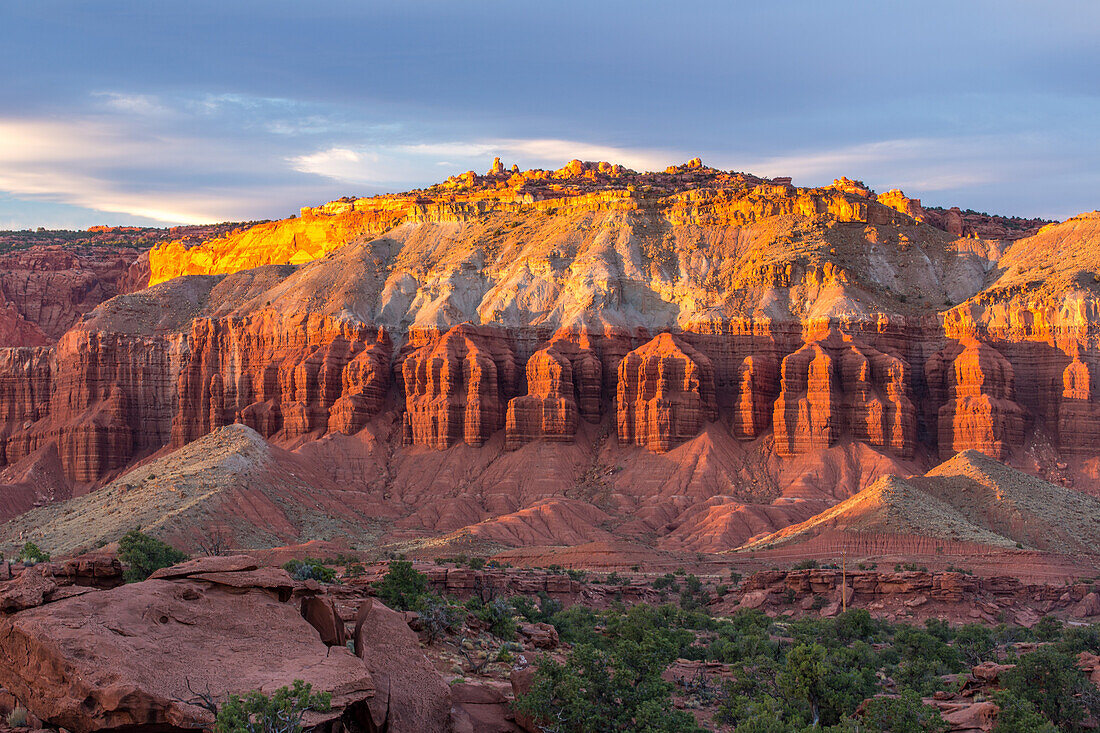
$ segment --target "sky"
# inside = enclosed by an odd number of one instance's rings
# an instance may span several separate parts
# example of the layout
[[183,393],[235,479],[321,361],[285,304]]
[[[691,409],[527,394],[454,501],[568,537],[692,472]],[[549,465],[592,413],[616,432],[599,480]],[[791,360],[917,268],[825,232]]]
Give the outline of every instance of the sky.
[[525,1],[213,0],[2,0],[0,12],[0,229],[81,228],[98,224],[170,224],[281,218],[336,197],[408,190],[472,169],[485,172],[496,155],[523,168],[558,168],[571,159],[616,161],[638,170],[655,170],[699,156],[707,165],[770,176],[792,176],[796,185],[823,185],[845,174],[881,191],[897,187],[928,205],[953,205],[993,213],[1061,219],[1100,207],[1100,3],[1095,0],[964,0],[911,2],[788,0],[763,2]]

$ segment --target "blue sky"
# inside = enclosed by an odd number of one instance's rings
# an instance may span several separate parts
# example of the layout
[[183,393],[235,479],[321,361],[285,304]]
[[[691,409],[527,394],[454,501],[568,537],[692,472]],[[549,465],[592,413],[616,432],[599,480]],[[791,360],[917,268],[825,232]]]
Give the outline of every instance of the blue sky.
[[10,0],[0,10],[0,228],[83,227],[100,223],[176,223],[282,217],[321,201],[426,185],[471,168],[485,171],[495,155],[524,167],[557,168],[571,158],[612,160],[639,169],[655,169],[699,155],[709,165],[770,175],[790,175],[801,185],[820,185],[842,175],[862,179],[878,191],[899,187],[930,205],[958,205],[991,212],[1061,218],[1100,207],[1100,8],[1095,0],[909,2],[621,2],[417,1],[214,2]]

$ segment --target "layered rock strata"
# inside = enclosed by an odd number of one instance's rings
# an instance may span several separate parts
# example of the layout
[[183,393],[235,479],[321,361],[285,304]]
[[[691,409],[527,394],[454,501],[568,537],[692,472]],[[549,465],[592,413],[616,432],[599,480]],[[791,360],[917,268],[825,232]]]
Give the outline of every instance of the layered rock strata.
[[1005,458],[1011,449],[1022,444],[1025,425],[1025,412],[1016,401],[1015,376],[1011,363],[991,345],[967,337],[962,341],[949,345],[931,357],[926,367],[929,388],[935,404],[940,404],[938,411],[938,443],[940,455],[945,458],[965,449],[975,449],[1000,460]]
[[627,354],[619,364],[617,396],[617,428],[620,443],[641,445],[657,452],[665,452],[699,433],[705,422],[715,420],[717,416],[713,369],[710,359],[673,334],[665,333],[658,336],[645,345]]
[[1095,365],[1076,343],[1071,349],[1072,360],[1063,371],[1061,400],[1059,402],[1057,432],[1062,450],[1071,453],[1094,453],[1100,442],[1100,407],[1096,403],[1092,387]]
[[546,347],[535,352],[526,363],[528,394],[509,400],[506,417],[506,447],[514,449],[533,440],[542,439],[554,442],[570,442],[575,435],[580,418],[593,423],[599,421],[602,386],[602,366],[585,333],[577,334],[559,331]]
[[268,438],[277,435],[296,437],[316,432],[356,433],[381,409],[388,388],[392,350],[388,335],[382,330],[319,317],[285,317],[268,312],[254,317],[194,320],[188,338],[189,356],[179,375],[179,403],[172,424],[172,445],[180,446],[225,425],[241,422]]
[[780,394],[774,405],[774,429],[777,453],[787,456],[824,449],[836,444],[845,435],[878,446],[889,447],[905,458],[912,455],[916,436],[916,413],[909,396],[908,365],[899,358],[885,354],[834,331],[822,340],[810,342],[783,360]]
[[[584,420],[599,420],[601,402],[614,405],[619,443],[664,451],[709,429],[722,430],[771,450],[790,458],[853,440],[889,450],[891,460],[915,455],[918,440],[944,455],[971,446],[1004,458],[1023,445],[1030,424],[1068,452],[1084,452],[1100,429],[1091,389],[1091,371],[1098,359],[1100,303],[1094,288],[1100,215],[1087,214],[1030,234],[1039,223],[932,210],[894,190],[880,195],[848,178],[817,188],[706,167],[696,160],[661,172],[639,173],[611,164],[574,161],[556,171],[519,171],[497,166],[484,175],[468,172],[425,190],[367,199],[344,199],[304,210],[300,217],[169,244],[100,276],[129,291],[144,272],[156,287],[112,299],[90,312],[50,350],[17,349],[0,353],[0,459],[21,476],[53,455],[70,482],[95,483],[165,446],[179,446],[231,422],[245,423],[267,438],[301,444],[308,438],[364,430],[383,409],[402,413],[404,442],[423,446],[482,445],[501,428],[510,449],[538,440],[569,443]],[[50,333],[77,311],[7,309]],[[30,343],[22,324],[4,315],[0,325]],[[103,285],[80,308],[113,291]],[[49,257],[30,267],[51,271]]]
[[509,396],[515,392],[517,366],[513,352],[501,333],[467,324],[462,324],[449,330],[441,337],[428,343],[406,357],[401,367],[406,409],[403,420],[403,440],[406,445],[422,445],[443,449],[461,441],[478,447],[503,426]]
[[84,314],[102,302],[117,294],[131,264],[141,253],[140,249],[127,247],[87,246],[70,248],[55,245],[33,247],[0,255],[0,345],[31,346],[55,341]]

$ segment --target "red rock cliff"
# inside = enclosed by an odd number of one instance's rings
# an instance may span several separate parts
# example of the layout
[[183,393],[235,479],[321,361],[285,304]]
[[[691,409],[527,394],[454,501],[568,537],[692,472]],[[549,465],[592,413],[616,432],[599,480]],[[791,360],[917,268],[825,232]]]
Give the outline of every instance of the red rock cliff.
[[401,366],[406,405],[403,436],[405,444],[445,448],[459,441],[478,447],[503,426],[508,398],[514,392],[517,374],[515,357],[502,332],[496,329],[478,328],[468,324],[461,324],[407,356]]
[[358,432],[381,408],[388,386],[392,347],[384,331],[317,316],[288,316],[267,312],[244,318],[195,319],[188,337],[188,357],[179,375],[179,407],[172,422],[172,445],[180,446],[225,425],[240,421],[268,438],[280,434],[290,438],[318,431]]
[[787,456],[827,448],[836,444],[844,434],[873,445],[891,448],[904,457],[912,456],[916,435],[916,414],[909,396],[908,365],[902,360],[855,342],[851,336],[842,335],[834,331],[822,340],[810,342],[783,360],[781,390],[774,407],[774,427],[777,453]]
[[673,334],[664,333],[626,355],[618,366],[617,416],[619,442],[641,445],[657,452],[665,452],[699,433],[704,423],[717,417],[713,369],[709,358]]
[[513,449],[537,439],[559,442],[570,442],[576,433],[579,416],[590,422],[598,422],[600,414],[602,367],[600,360],[591,347],[586,333],[576,334],[565,331],[557,333],[549,344],[535,353],[528,361],[526,367],[528,394],[511,399],[508,404],[506,419],[506,446]]
[[956,452],[972,448],[998,459],[1006,457],[1010,449],[1021,444],[1025,425],[1025,412],[1015,401],[1015,375],[1011,363],[993,347],[970,338],[946,347],[931,358],[926,366],[927,378],[935,403],[943,405],[938,409],[938,442],[940,455],[947,458]]

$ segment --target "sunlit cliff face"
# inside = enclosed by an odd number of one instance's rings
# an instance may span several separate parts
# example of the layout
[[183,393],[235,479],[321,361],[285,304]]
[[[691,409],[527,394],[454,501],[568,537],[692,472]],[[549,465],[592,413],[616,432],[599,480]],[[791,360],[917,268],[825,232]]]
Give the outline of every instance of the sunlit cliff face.
[[837,221],[885,224],[903,221],[896,211],[919,221],[926,215],[918,202],[895,190],[878,197],[860,183],[841,178],[831,188],[803,189],[792,187],[789,179],[769,179],[706,168],[697,159],[662,173],[636,173],[616,164],[572,162],[558,171],[505,169],[498,161],[484,176],[471,171],[429,188],[405,194],[359,199],[342,199],[316,207],[303,208],[300,216],[239,231],[192,248],[172,242],[152,251],[150,285],[186,274],[222,274],[267,264],[301,263],[317,259],[361,236],[378,236],[403,223],[462,223],[492,213],[519,215],[541,212],[553,215],[577,215],[605,210],[645,211],[676,225],[737,226],[776,215],[831,218]]

